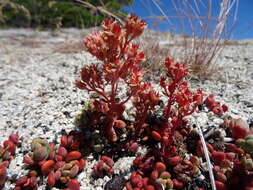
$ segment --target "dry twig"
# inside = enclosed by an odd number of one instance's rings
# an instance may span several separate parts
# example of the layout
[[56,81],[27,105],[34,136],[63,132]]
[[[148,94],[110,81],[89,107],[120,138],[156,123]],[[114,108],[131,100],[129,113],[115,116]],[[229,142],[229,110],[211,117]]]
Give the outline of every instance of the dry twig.
[[[238,0],[221,0],[220,9],[216,16],[213,16],[213,8],[216,1],[210,0],[194,0],[194,2],[187,0],[172,0],[173,11],[177,14],[175,15],[170,15],[165,13],[165,12],[156,0],[152,0],[153,3],[161,13],[162,16],[152,16],[148,18],[160,19],[163,18],[171,28],[176,28],[175,31],[181,32],[183,39],[177,38],[178,42],[174,43],[183,43],[183,48],[176,49],[174,55],[178,56],[179,60],[184,62],[190,65],[193,72],[200,77],[207,77],[212,75],[218,68],[216,62],[218,56],[226,44],[225,41],[230,38],[231,33],[235,26],[238,6]],[[174,25],[173,20],[176,20],[176,24]],[[187,32],[191,34],[187,35],[186,36]]]
[[113,13],[109,11],[103,6],[95,6],[88,2],[84,0],[74,0],[78,3],[82,6],[82,7],[91,9],[93,11],[91,12],[97,13],[95,12],[100,12],[100,13],[113,18],[115,19],[122,24],[125,22],[119,17],[121,16],[117,15],[115,14],[117,13]]

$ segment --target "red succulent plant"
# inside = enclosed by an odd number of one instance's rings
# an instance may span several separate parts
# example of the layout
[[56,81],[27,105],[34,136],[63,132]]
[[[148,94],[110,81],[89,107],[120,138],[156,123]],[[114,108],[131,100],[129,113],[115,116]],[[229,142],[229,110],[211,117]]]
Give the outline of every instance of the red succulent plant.
[[[95,110],[106,117],[103,126],[100,130],[101,133],[106,135],[109,140],[113,142],[117,141],[118,137],[114,128],[117,127],[114,122],[121,118],[125,108],[124,104],[132,97],[136,95],[139,90],[139,87],[142,80],[142,73],[140,68],[140,64],[144,59],[144,53],[140,50],[139,45],[131,42],[142,33],[146,25],[145,22],[134,16],[129,16],[126,21],[126,25],[122,26],[112,19],[108,19],[104,21],[102,26],[103,30],[102,32],[97,32],[90,35],[84,40],[84,45],[88,52],[94,56],[99,60],[102,61],[102,65],[96,65],[92,64],[89,66],[83,68],[81,72],[81,80],[76,82],[76,86],[81,89],[98,94],[101,98],[95,100],[94,103]],[[118,100],[119,86],[125,83],[129,89],[125,99],[121,100]]]
[[114,172],[113,166],[114,164],[113,160],[110,157],[106,156],[102,156],[98,163],[93,167],[93,173],[98,177],[103,177],[105,175],[112,175]]
[[71,131],[70,133],[61,137],[60,145],[58,148],[52,143],[48,143],[47,140],[40,138],[36,138],[32,140],[31,147],[31,151],[24,158],[23,162],[29,165],[30,171],[28,175],[20,178],[16,181],[16,185],[15,190],[29,189],[36,190],[38,185],[37,184],[37,178],[40,174],[47,177],[47,185],[53,187],[55,184],[60,183],[66,186],[65,190],[80,190],[80,185],[75,178],[78,174],[81,171],[85,168],[86,164],[86,160],[82,158],[82,154],[79,151],[79,146],[81,143],[81,138],[83,141],[83,134],[79,132],[75,131]]
[[15,154],[16,148],[16,146],[19,140],[19,136],[16,132],[16,134],[11,134],[8,139],[3,142],[3,146],[0,145],[0,190],[5,183],[7,179],[7,168],[9,165],[9,164],[13,158]]

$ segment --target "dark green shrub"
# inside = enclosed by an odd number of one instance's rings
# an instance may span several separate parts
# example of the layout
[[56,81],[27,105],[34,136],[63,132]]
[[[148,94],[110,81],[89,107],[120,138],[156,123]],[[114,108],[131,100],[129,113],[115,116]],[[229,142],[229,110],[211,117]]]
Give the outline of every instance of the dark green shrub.
[[30,25],[31,16],[29,10],[22,5],[16,3],[11,1],[12,0],[5,0],[0,3],[0,25],[1,27],[12,26],[17,27],[21,26],[26,27]]
[[[105,16],[99,13],[93,13],[87,9],[79,7],[70,0],[66,1],[40,0],[5,0],[2,2],[0,2],[0,27],[38,27],[47,28],[68,27],[72,27],[83,28],[95,26],[100,25]],[[113,13],[119,13],[122,15],[123,12],[119,10],[123,7],[123,6],[132,2],[131,0],[123,0],[119,1],[111,0],[104,0],[102,5],[100,1],[88,0],[86,1],[90,3],[95,6],[105,6],[107,9]]]
[[105,17],[103,17],[99,15],[97,16],[90,14],[90,12],[86,10],[75,6],[71,3],[65,2],[61,3],[58,3],[54,4],[51,8],[51,14],[54,14],[53,18],[60,18],[62,26],[65,27],[75,27],[82,28],[95,26],[100,24],[104,18]]

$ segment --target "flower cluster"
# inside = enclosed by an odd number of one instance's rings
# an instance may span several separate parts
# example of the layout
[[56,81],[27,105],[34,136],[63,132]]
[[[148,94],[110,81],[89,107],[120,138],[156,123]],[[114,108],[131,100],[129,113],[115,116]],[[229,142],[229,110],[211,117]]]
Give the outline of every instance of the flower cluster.
[[[144,54],[140,49],[138,44],[132,43],[134,39],[141,35],[146,25],[145,22],[134,16],[128,16],[125,26],[122,26],[112,19],[108,19],[104,21],[102,26],[103,30],[102,32],[96,32],[87,37],[84,41],[84,45],[89,53],[96,57],[98,60],[102,61],[102,65],[98,66],[94,64],[83,68],[81,72],[81,80],[76,82],[76,86],[81,89],[96,93],[100,97],[94,101],[94,108],[98,113],[100,117],[100,121],[103,123],[103,127],[101,127],[100,132],[106,136],[109,141],[114,142],[118,140],[118,137],[115,130],[118,127],[116,121],[118,120],[122,120],[122,115],[125,109],[124,104],[132,97],[138,93],[142,79],[142,73],[140,68],[140,64],[144,59]],[[119,91],[119,86],[124,84],[127,85],[130,91],[126,94],[126,98],[121,100],[118,95]],[[102,118],[104,118],[102,122]]]
[[[172,118],[174,127],[180,127],[182,118],[193,113],[196,109],[202,102],[202,92],[200,88],[196,93],[194,93],[189,90],[188,83],[185,79],[189,72],[188,66],[182,63],[175,63],[172,58],[168,57],[165,61],[165,65],[167,69],[167,74],[171,80],[168,82],[166,82],[166,78],[162,77],[160,81],[160,86],[164,89],[164,93],[168,98],[168,102],[166,107],[164,111],[164,117],[167,118],[171,117]],[[176,103],[177,104],[177,108],[176,108],[172,106]]]

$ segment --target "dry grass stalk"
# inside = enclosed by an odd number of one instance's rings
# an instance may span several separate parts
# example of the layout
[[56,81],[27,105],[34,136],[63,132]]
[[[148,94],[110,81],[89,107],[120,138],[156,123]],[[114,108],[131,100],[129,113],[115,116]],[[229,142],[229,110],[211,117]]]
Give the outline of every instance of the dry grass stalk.
[[[166,15],[165,10],[161,11],[161,5],[156,0],[152,0],[153,4],[160,10],[162,16],[152,17],[155,19],[159,19],[164,18],[171,27],[182,34],[181,38],[176,36],[175,43],[183,44],[183,47],[174,50],[176,51],[171,53],[181,61],[182,61],[190,65],[193,74],[201,78],[208,78],[220,68],[217,67],[216,60],[223,48],[227,45],[226,40],[230,38],[231,33],[235,25],[238,5],[238,0],[221,0],[220,9],[216,16],[213,16],[213,7],[216,1],[208,0],[203,1],[201,0],[196,0],[192,1],[188,0],[171,0],[175,14],[177,15]],[[177,20],[175,27],[171,24],[173,23],[171,19]],[[187,30],[189,30],[190,34],[186,35]]]
[[[106,9],[105,6],[95,6],[88,2],[84,0],[74,0],[78,3],[82,6],[82,7],[91,9],[92,12],[97,13],[95,12],[100,12],[100,13],[109,17],[112,17],[113,18],[122,24],[125,22],[120,17],[120,16],[115,13],[113,13]],[[103,1],[100,1],[102,5],[103,5]]]
[[200,137],[201,142],[203,147],[203,151],[206,159],[209,173],[211,184],[212,190],[216,190],[215,180],[213,172],[213,167],[211,163],[210,158],[208,151],[207,145],[206,144],[205,139],[202,132],[201,128],[198,124],[198,121],[196,124]]
[[162,47],[158,42],[159,42],[159,39],[152,37],[148,35],[142,38],[140,43],[142,44],[143,50],[145,53],[145,60],[142,64],[143,68],[145,68],[145,74],[146,80],[151,80],[149,79],[158,80],[160,77],[160,73],[163,73],[164,69],[165,69],[164,64],[164,59],[170,54],[170,50],[167,48]]

